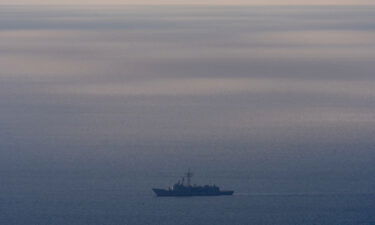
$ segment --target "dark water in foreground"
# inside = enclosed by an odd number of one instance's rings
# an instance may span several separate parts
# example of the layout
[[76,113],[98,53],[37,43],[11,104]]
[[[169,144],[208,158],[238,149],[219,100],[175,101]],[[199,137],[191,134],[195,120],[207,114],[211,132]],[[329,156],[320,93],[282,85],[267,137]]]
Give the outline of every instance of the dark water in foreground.
[[11,225],[31,224],[78,225],[105,225],[129,224],[140,225],[151,224],[170,225],[174,224],[195,225],[213,224],[222,225],[233,224],[302,225],[332,224],[343,225],[369,225],[375,223],[375,194],[345,193],[255,193],[244,190],[236,186],[242,180],[232,179],[220,179],[221,183],[226,183],[225,188],[234,187],[237,192],[234,196],[208,197],[156,198],[151,191],[152,183],[160,183],[167,180],[159,177],[145,179],[135,178],[127,180],[123,177],[113,178],[105,177],[82,181],[75,180],[79,177],[75,176],[71,178],[70,183],[65,179],[58,178],[40,179],[24,179],[13,180],[13,185],[17,185],[1,192],[0,205],[1,209],[0,223]]

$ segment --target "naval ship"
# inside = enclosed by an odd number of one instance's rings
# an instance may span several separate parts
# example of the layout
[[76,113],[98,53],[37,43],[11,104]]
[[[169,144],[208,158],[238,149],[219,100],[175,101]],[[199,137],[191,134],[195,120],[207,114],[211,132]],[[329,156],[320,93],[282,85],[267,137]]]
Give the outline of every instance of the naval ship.
[[[190,170],[175,184],[174,184],[172,188],[170,186],[168,189],[164,189],[154,188],[152,189],[155,194],[159,197],[176,197],[199,196],[214,196],[227,195],[231,195],[235,192],[234,191],[228,190],[220,190],[220,188],[215,185],[207,185],[201,186],[195,185],[191,185],[191,178],[193,174]],[[185,180],[185,176],[186,178],[186,183]]]

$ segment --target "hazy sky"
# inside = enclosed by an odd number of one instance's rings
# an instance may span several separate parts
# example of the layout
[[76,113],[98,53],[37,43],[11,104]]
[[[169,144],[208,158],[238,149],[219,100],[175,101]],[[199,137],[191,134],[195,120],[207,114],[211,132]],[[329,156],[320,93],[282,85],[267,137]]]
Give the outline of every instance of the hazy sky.
[[[18,188],[28,189],[29,179],[24,186],[16,182],[19,177],[60,177],[60,174],[78,174],[84,180],[91,175],[104,174],[109,177],[120,174],[136,174],[142,178],[149,174],[166,174],[173,179],[189,167],[200,174],[241,176],[237,188],[247,191],[259,184],[258,192],[373,192],[375,184],[375,101],[375,23],[375,7],[330,6],[258,7],[134,6],[114,7],[2,6],[0,11],[0,173],[5,184],[5,176]],[[36,187],[50,185],[34,180]],[[126,178],[122,187],[133,180]],[[145,191],[155,184],[149,182]],[[13,186],[7,186],[14,194]]]
[[325,5],[329,4],[340,5],[346,5],[351,4],[355,5],[362,4],[374,4],[374,0],[313,0],[315,1],[309,0],[47,0],[49,1],[43,0],[1,0],[0,4],[227,4],[266,5],[286,5],[290,4],[305,5]]
[[[266,6],[262,7],[234,6],[228,7],[194,6],[4,6],[0,8],[0,224],[11,225],[38,224],[132,224],[125,215],[130,215],[137,221],[152,214],[160,219],[145,224],[163,224],[166,215],[172,215],[172,224],[196,224],[190,215],[198,215],[203,207],[205,224],[219,220],[217,215],[212,221],[206,216],[224,210],[231,222],[223,224],[274,224],[269,215],[289,219],[289,224],[367,224],[374,211],[373,195],[369,198],[370,206],[349,196],[351,204],[345,205],[339,195],[332,195],[332,205],[319,206],[326,203],[319,193],[375,193],[375,6]],[[195,199],[168,200],[172,212],[162,205],[162,200],[152,198],[151,188],[171,185],[189,167],[197,174],[197,184],[215,183],[240,193],[232,199],[202,199],[206,205]],[[314,199],[300,198],[300,208],[290,203],[295,195],[284,199],[264,197],[256,203],[251,195],[245,198],[246,193],[314,193]],[[336,222],[320,223],[314,213],[317,208],[326,217],[336,211],[336,205],[341,205],[343,216]],[[236,211],[243,215],[265,213],[266,222],[232,222]],[[364,0],[342,0],[335,3],[371,3]],[[357,217],[366,208],[370,209],[367,217]],[[281,213],[280,208],[286,208],[293,216]],[[69,3],[64,0],[38,3]],[[184,215],[190,219],[186,223],[179,219]],[[247,199],[249,204],[236,203]],[[13,4],[22,0],[8,0]],[[295,216],[306,223],[299,223]]]

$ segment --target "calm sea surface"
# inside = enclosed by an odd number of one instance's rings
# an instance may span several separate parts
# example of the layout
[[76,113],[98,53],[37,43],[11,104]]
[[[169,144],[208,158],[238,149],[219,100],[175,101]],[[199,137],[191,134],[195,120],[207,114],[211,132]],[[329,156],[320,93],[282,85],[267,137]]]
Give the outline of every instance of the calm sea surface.
[[[234,189],[238,192],[233,196],[217,197],[158,198],[153,196],[150,188],[167,180],[162,177],[141,176],[137,177],[128,176],[108,177],[87,177],[71,176],[73,177],[47,178],[16,178],[6,185],[2,184],[1,201],[1,215],[0,220],[2,224],[121,224],[203,224],[286,224],[304,224],[309,225],[318,224],[361,225],[374,224],[375,220],[374,212],[375,202],[375,194],[345,193],[268,193],[258,189],[258,193],[253,190],[246,180],[221,178],[217,179],[218,183],[224,183],[225,187]],[[278,190],[276,181],[274,191]],[[9,189],[3,190],[8,185]]]

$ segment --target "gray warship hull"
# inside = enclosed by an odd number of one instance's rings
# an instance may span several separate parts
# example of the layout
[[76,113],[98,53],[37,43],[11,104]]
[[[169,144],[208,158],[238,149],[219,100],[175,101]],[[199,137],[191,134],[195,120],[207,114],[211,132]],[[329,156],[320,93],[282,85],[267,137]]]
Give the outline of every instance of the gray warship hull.
[[227,190],[219,191],[196,191],[190,190],[192,191],[186,190],[182,191],[168,190],[164,189],[152,188],[153,192],[159,197],[181,197],[200,196],[216,196],[229,195],[233,195],[234,191],[225,191]]
[[185,183],[185,175],[184,178],[183,176],[181,182],[180,180],[176,183],[174,184],[172,188],[170,187],[167,189],[154,188],[152,189],[155,194],[159,197],[179,197],[200,196],[214,196],[229,195],[233,195],[234,191],[226,190],[220,190],[219,186],[213,185],[203,185],[205,186],[191,185],[190,179],[194,175],[190,172],[190,168],[186,174],[187,183],[186,181]]

